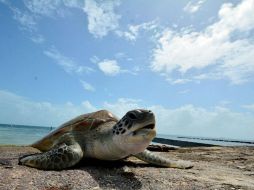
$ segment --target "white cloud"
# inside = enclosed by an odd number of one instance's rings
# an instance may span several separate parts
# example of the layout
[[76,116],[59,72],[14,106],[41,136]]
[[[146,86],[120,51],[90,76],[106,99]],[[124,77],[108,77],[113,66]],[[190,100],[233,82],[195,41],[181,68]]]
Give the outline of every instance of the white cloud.
[[254,67],[254,46],[253,39],[247,34],[254,30],[254,17],[252,13],[254,9],[254,1],[250,0],[244,0],[235,7],[231,4],[223,4],[218,13],[219,19],[218,21],[199,32],[194,31],[188,28],[177,32],[169,28],[164,31],[158,40],[157,46],[153,52],[153,60],[150,68],[154,71],[166,74],[168,78],[172,79],[172,73],[179,74],[181,78],[186,77],[187,80],[196,81],[194,80],[213,79],[228,79],[234,84],[239,84],[253,79]]
[[173,80],[169,78],[166,80],[172,84],[184,84],[190,82],[192,81],[188,79],[184,79],[180,78],[175,80]]
[[173,134],[180,134],[188,136],[198,136],[221,137],[231,138],[246,139],[253,139],[254,132],[253,125],[254,117],[250,114],[234,112],[226,108],[220,107],[216,107],[211,110],[203,109],[205,108],[195,107],[191,105],[183,106],[179,108],[173,109],[168,109],[158,106],[150,107],[157,113],[159,124],[163,126],[161,132],[165,133],[166,132]]
[[84,6],[84,0],[63,0],[63,4],[67,7],[74,8],[83,8]]
[[[90,110],[90,112],[92,112],[98,110],[95,106],[94,106],[88,101],[83,101],[82,104],[82,106],[88,110]],[[82,112],[82,114],[83,114],[83,113]]]
[[118,28],[119,24],[118,23],[119,18],[120,20],[120,15],[116,14],[114,11],[115,7],[116,7],[120,5],[120,1],[116,0],[106,1],[86,0],[85,0],[85,4],[84,11],[87,15],[88,19],[88,29],[90,33],[94,35],[94,37],[98,37],[100,38],[106,36],[109,32],[114,30]]
[[90,58],[90,61],[95,64],[96,64],[101,60],[96,56],[94,56]]
[[25,7],[26,6],[29,10],[32,14],[33,14],[50,17],[56,16],[63,16],[65,15],[67,11],[65,8],[77,8],[81,9],[84,5],[83,1],[79,0],[24,0]]
[[157,28],[158,26],[157,20],[153,20],[155,21],[145,22],[144,23],[137,25],[130,25],[129,24],[128,29],[127,31],[123,31],[117,30],[116,33],[119,37],[122,37],[130,41],[136,41],[139,36],[141,31],[151,31]]
[[27,0],[23,0],[24,4],[27,9],[25,10],[21,10],[13,6],[10,1],[5,0],[1,0],[0,2],[3,3],[11,9],[13,13],[13,18],[17,21],[18,21],[21,26],[21,28],[27,30],[31,32],[33,32],[37,30],[37,24],[39,20],[40,16],[46,16],[51,17],[56,15],[60,16],[64,16],[67,11],[68,10],[64,8],[77,8],[82,9],[84,5],[84,2],[80,0]]
[[19,23],[19,27],[20,29],[29,31],[31,33],[35,32],[37,29],[37,19],[36,15],[31,14],[30,12],[26,10],[22,10],[12,5],[11,1],[5,0],[1,0],[0,2],[7,6],[12,12],[13,14],[13,19],[17,21]]
[[254,104],[250,104],[246,105],[243,105],[242,107],[249,110],[254,112]]
[[141,108],[139,104],[143,102],[141,100],[137,100],[128,98],[119,98],[116,102],[112,103],[107,102],[104,102],[103,107],[106,109],[110,110],[112,113],[116,114],[119,118],[123,117],[124,114],[130,110]]
[[82,9],[84,5],[83,1],[79,0],[69,0],[71,1],[63,0],[65,1],[59,0],[23,0],[24,4],[27,9],[22,9],[22,10],[12,5],[11,1],[3,0],[0,1],[0,2],[4,4],[12,11],[13,15],[13,19],[17,21],[19,24],[19,28],[23,30],[27,30],[30,34],[31,35],[30,39],[34,42],[39,44],[44,42],[45,40],[43,36],[38,34],[36,34],[37,30],[37,26],[41,16],[47,16],[51,17],[56,15],[60,16],[64,16],[67,11],[66,7],[71,8],[77,8]]
[[204,0],[200,0],[195,2],[189,1],[183,9],[184,11],[190,13],[194,13],[198,11],[203,3],[206,1]]
[[128,59],[128,55],[127,57],[126,53],[122,52],[119,52],[117,53],[113,56],[117,59]]
[[[137,73],[141,70],[136,66],[135,66],[131,69],[123,69],[119,66],[118,61],[113,59],[111,60],[107,59],[101,60],[96,56],[93,56],[90,60],[91,62],[96,64],[98,67],[105,75],[110,76],[115,76],[121,73],[129,74],[133,75],[137,75]],[[125,59],[128,61],[130,61],[131,58],[127,57],[124,53],[117,53],[115,56],[116,58],[121,59]]]
[[7,91],[0,90],[0,123],[7,123],[29,125],[52,126],[57,126],[68,120],[81,114],[93,111],[97,109],[88,101],[84,101],[81,105],[74,105],[70,102],[60,105],[53,104],[49,102],[35,102]]
[[17,21],[19,24],[19,28],[23,30],[27,30],[30,34],[31,35],[30,39],[35,43],[40,44],[44,42],[45,38],[41,35],[36,33],[37,31],[37,26],[41,17],[44,16],[50,17],[57,16],[64,16],[68,11],[69,10],[65,8],[77,8],[82,9],[85,3],[81,0],[23,0],[24,5],[27,9],[20,9],[12,5],[11,1],[5,0],[0,0],[0,3],[6,4],[5,5],[12,11],[13,15],[13,19]]
[[120,73],[121,69],[116,60],[108,60],[106,59],[98,63],[98,66],[101,71],[106,75],[110,76],[114,76]]
[[27,12],[23,12],[21,11],[17,8],[10,7],[11,11],[12,9],[13,15],[13,19],[17,21],[20,25],[21,29],[24,29],[31,32],[36,30],[37,28],[37,23],[35,17]]
[[177,93],[181,94],[187,94],[191,91],[188,89],[184,90],[182,90]]
[[83,88],[87,91],[89,91],[94,92],[95,90],[95,89],[92,85],[85,81],[81,80],[80,82],[82,83]]
[[95,71],[91,68],[86,66],[82,66],[75,63],[74,60],[61,54],[56,48],[51,48],[48,50],[44,51],[44,54],[55,61],[58,65],[59,65],[68,73],[77,73],[75,74],[89,73]]
[[36,35],[38,36],[33,36],[30,38],[34,43],[41,44],[45,42],[45,38],[41,35]]
[[223,100],[219,102],[219,104],[221,107],[225,107],[230,106],[232,102],[227,100]]
[[[61,0],[25,0],[24,3],[27,8],[33,13],[46,16],[53,16],[53,15],[55,12],[61,10],[59,9],[61,2]],[[60,14],[60,12],[57,13]]]

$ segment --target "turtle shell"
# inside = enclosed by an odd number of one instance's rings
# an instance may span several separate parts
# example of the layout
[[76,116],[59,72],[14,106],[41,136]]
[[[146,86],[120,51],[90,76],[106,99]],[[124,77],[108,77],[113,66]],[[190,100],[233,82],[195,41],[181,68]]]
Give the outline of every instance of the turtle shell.
[[90,133],[88,132],[95,129],[99,126],[101,126],[101,124],[106,123],[112,121],[117,122],[118,118],[110,112],[106,110],[100,110],[100,111],[84,114],[77,117],[63,124],[56,129],[40,140],[32,144],[31,146],[38,149],[42,151],[46,151],[53,147],[57,143],[59,138],[63,135],[67,133],[71,133],[72,131],[76,131],[76,132],[80,131]]

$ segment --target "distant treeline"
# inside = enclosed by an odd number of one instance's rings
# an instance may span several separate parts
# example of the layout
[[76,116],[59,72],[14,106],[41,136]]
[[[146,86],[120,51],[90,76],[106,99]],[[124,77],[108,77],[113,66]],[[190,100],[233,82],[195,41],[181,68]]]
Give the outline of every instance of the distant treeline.
[[253,141],[237,140],[221,139],[211,138],[195,137],[180,137],[182,136],[178,137],[179,138],[185,139],[204,140],[215,141],[226,142],[239,143],[254,144],[254,143]]

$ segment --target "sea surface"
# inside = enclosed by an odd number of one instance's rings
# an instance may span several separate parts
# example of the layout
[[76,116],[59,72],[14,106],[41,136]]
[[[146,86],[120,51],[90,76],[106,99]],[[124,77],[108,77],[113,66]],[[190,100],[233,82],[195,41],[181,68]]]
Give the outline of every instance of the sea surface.
[[[35,126],[15,125],[4,124],[0,124],[0,145],[27,145],[31,144],[51,132],[51,131],[55,129],[51,127]],[[216,138],[194,137],[189,137],[178,135],[166,135],[158,134],[157,137],[174,140],[193,142],[203,143],[215,145],[230,146],[254,146],[254,139],[252,140],[230,139]]]

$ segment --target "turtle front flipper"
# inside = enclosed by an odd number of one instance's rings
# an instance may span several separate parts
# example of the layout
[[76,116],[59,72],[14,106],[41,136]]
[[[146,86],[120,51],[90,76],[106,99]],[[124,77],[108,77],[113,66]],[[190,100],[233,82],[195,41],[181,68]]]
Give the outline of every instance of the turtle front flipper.
[[60,146],[56,148],[50,150],[46,152],[36,154],[28,155],[23,156],[19,158],[19,163],[20,165],[24,165],[36,168],[46,170],[61,170],[72,166],[79,162],[82,158],[83,156],[83,152],[79,144],[75,144],[69,145],[63,144]]
[[176,161],[170,160],[166,158],[164,158],[151,152],[147,150],[144,150],[143,152],[133,155],[134,156],[141,160],[145,161],[145,162],[160,166],[168,167],[172,168],[187,169],[194,167],[192,166],[194,165],[190,163],[192,162],[184,161]]

